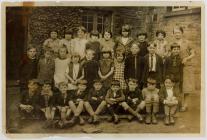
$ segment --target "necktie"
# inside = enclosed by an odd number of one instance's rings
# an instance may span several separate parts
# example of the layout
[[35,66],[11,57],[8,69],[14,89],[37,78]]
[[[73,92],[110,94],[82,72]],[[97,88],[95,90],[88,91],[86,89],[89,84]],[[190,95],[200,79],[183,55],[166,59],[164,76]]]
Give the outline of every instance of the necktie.
[[153,71],[153,55],[151,53],[151,71]]

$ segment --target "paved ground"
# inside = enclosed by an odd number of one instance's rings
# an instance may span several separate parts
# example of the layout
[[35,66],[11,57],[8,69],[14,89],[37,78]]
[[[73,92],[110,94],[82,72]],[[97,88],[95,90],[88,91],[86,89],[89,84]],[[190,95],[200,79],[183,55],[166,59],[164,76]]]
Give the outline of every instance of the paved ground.
[[[159,123],[156,125],[151,125],[141,124],[136,121],[129,122],[126,120],[122,120],[120,124],[116,125],[113,124],[106,121],[98,125],[85,124],[84,126],[80,126],[78,125],[71,128],[65,129],[43,129],[42,126],[44,122],[45,121],[33,120],[29,120],[25,121],[25,122],[21,129],[18,130],[19,133],[83,133],[84,130],[96,129],[99,130],[99,133],[199,133],[200,131],[200,92],[196,92],[196,93],[191,95],[190,98],[190,103],[189,110],[186,112],[182,112],[184,113],[179,112],[177,115],[176,124],[173,126],[166,126],[163,124],[163,120],[159,120]],[[17,131],[12,128],[17,125],[17,121],[16,117],[18,113],[17,109],[17,105],[19,101],[19,89],[16,87],[10,87],[8,88],[7,89],[7,109],[8,107],[7,114],[7,130],[10,132]]]

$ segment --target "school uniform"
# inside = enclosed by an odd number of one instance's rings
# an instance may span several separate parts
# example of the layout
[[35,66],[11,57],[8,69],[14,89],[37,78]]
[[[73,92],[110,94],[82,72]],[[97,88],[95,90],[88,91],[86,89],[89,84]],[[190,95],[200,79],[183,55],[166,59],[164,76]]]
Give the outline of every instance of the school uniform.
[[86,44],[86,50],[89,49],[93,50],[95,53],[94,60],[98,61],[100,58],[100,51],[101,53],[100,48],[100,42],[96,41],[88,41]]
[[163,65],[162,58],[156,54],[151,55],[149,54],[148,54],[144,57],[143,62],[143,68],[142,81],[145,85],[147,82],[147,78],[149,77],[149,73],[152,72],[153,72],[153,76],[152,74],[151,76],[155,77],[157,85],[158,88],[161,82],[162,84],[163,74],[162,76],[163,70]]
[[51,59],[41,58],[38,63],[38,74],[37,79],[43,82],[46,81],[51,81],[52,83],[54,74],[55,68],[55,63],[53,59]]
[[41,108],[52,107],[54,107],[56,104],[56,96],[54,95],[40,95],[40,100],[39,101]]
[[120,48],[120,49],[124,51],[122,52],[125,52],[127,56],[129,54],[130,48],[132,44],[134,41],[132,37],[128,37],[126,38],[119,36],[121,37],[117,37],[115,43],[116,41],[115,50],[118,48]]
[[80,102],[76,100],[78,99],[82,99],[83,101],[87,100],[87,92],[85,91],[82,92],[77,89],[78,90],[73,91],[69,91],[69,101],[73,101],[76,105],[77,104]]
[[69,103],[68,103],[70,99],[70,97],[67,92],[67,94],[65,94],[65,96],[61,93],[59,92],[56,96],[56,105],[62,107],[69,106]]
[[142,64],[142,60],[141,56],[138,55],[140,54],[134,55],[130,54],[125,60],[125,69],[124,74],[125,72],[125,77],[126,79],[133,78],[138,80],[138,82],[140,82],[142,73],[142,68],[143,68]]

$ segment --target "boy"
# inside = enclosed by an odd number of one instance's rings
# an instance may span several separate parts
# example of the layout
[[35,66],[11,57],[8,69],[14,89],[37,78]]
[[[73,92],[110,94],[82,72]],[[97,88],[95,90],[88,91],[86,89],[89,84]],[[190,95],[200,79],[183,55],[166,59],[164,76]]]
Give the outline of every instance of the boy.
[[100,51],[101,53],[100,48],[100,42],[98,40],[99,36],[99,32],[97,31],[92,31],[90,34],[90,36],[91,40],[86,43],[86,50],[89,49],[93,50],[94,52],[94,60],[98,61],[100,58]]
[[147,80],[147,87],[142,90],[143,97],[145,102],[146,110],[146,118],[145,123],[147,124],[154,123],[152,124],[157,124],[156,113],[158,113],[159,109],[159,94],[158,96],[159,89],[156,88],[156,79],[152,77],[149,77]]
[[83,125],[85,123],[83,118],[81,116],[82,110],[83,112],[84,102],[87,96],[86,91],[87,85],[86,87],[87,81],[85,80],[80,80],[78,84],[78,89],[74,91],[71,91],[69,94],[70,98],[69,102],[69,106],[71,109],[74,115],[72,119],[68,122],[72,125],[75,125],[77,122],[78,120],[81,125]]
[[164,104],[165,119],[165,123],[166,125],[173,124],[175,123],[174,119],[174,115],[176,112],[177,106],[179,102],[180,97],[178,87],[177,89],[174,85],[174,80],[172,76],[170,77],[171,76],[166,76],[165,79],[164,86],[162,86],[159,92],[160,100],[161,103]]
[[59,94],[57,96],[56,102],[58,110],[59,110],[61,118],[61,121],[59,122],[59,126],[62,127],[66,124],[67,124],[67,119],[70,115],[71,113],[71,109],[69,107],[69,96],[67,92],[68,88],[68,84],[64,82],[60,82],[62,83],[59,83]]
[[107,91],[107,93],[105,97],[105,100],[107,104],[107,107],[109,111],[113,118],[115,124],[117,124],[119,122],[118,113],[122,103],[125,99],[125,97],[122,90],[121,90],[119,81],[117,80],[113,80],[111,84],[111,88]]
[[183,67],[182,60],[179,54],[180,54],[180,45],[176,43],[173,43],[171,46],[171,54],[170,56],[166,58],[164,65],[164,77],[166,77],[166,75],[172,75],[174,78],[175,86],[180,89],[181,92],[182,86],[181,88],[182,83],[183,73]]
[[123,108],[126,110],[127,110],[133,115],[138,118],[138,119],[141,123],[143,120],[142,116],[139,113],[140,111],[144,109],[145,105],[145,102],[144,102],[142,94],[138,87],[138,86],[137,82],[138,83],[137,79],[131,78],[129,78],[128,83],[128,87],[125,94],[125,98],[126,98],[125,102],[122,103]]
[[142,82],[144,85],[145,86],[146,86],[147,80],[148,76],[149,78],[149,73],[154,74],[151,76],[155,77],[156,83],[157,83],[156,87],[159,88],[160,88],[160,83],[161,85],[162,79],[163,63],[162,58],[155,53],[156,46],[153,44],[152,44],[147,48],[149,52],[150,53],[146,55],[143,60],[143,67]]
[[86,53],[85,61],[81,62],[84,64],[82,64],[84,73],[84,79],[86,79],[88,83],[87,84],[87,89],[88,89],[92,88],[93,84],[93,81],[98,78],[98,75],[99,65],[97,61],[93,60],[94,56],[94,51],[90,49],[88,49],[87,48]]
[[36,48],[33,46],[29,46],[27,49],[27,55],[23,57],[23,58],[20,63],[19,72],[19,80],[17,81],[20,85],[20,91],[22,91],[26,89],[28,84],[28,80],[33,79],[37,77],[37,62],[38,64],[37,55],[36,57],[37,52]]
[[94,81],[93,88],[89,90],[88,96],[88,100],[84,103],[86,111],[90,114],[91,118],[90,116],[89,123],[97,123],[98,121],[98,116],[102,111],[104,108],[106,104],[105,98],[105,94],[106,92],[102,85],[102,81],[98,79],[97,79],[95,80]]
[[139,44],[133,43],[130,49],[130,54],[126,57],[125,62],[125,79],[134,78],[139,81],[141,80],[140,75],[141,77],[142,60],[140,55],[139,54],[140,49],[138,45]]
[[55,63],[53,58],[52,57],[52,50],[49,48],[45,48],[44,53],[44,57],[39,60],[37,68],[38,74],[37,79],[38,77],[38,80],[43,82],[44,81],[51,81],[52,83],[55,69]]
[[21,119],[35,117],[39,117],[40,113],[40,108],[38,104],[39,98],[37,91],[38,87],[38,81],[35,79],[31,80],[29,80],[28,83],[28,90],[23,92],[22,95],[22,96],[19,107],[19,111],[21,118]]
[[137,36],[137,37],[139,44],[140,52],[139,53],[142,58],[147,54],[148,54],[148,49],[147,48],[149,45],[147,41],[147,33],[143,32],[140,32]]

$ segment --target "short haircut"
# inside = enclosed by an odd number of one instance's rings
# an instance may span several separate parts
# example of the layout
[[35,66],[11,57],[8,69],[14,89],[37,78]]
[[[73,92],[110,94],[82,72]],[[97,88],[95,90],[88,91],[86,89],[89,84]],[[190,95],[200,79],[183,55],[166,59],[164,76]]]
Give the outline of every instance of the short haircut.
[[171,44],[170,48],[171,46],[171,50],[174,48],[180,48],[180,45],[178,43],[175,43]]
[[29,44],[27,48],[27,52],[28,51],[32,49],[36,49],[37,51],[37,49],[34,45],[30,44]]
[[145,40],[148,36],[146,32],[140,32],[142,33],[138,33],[137,36],[137,37],[141,36],[145,36]]
[[174,84],[175,80],[175,77],[172,75],[166,75],[164,79],[165,80],[170,79]]
[[173,28],[173,33],[174,35],[174,30],[177,29],[181,31],[183,34],[184,32],[183,27],[179,26],[177,26]]
[[86,28],[82,26],[78,26],[80,27],[77,27],[77,32],[80,30],[84,32],[85,34],[86,32]]
[[67,49],[66,45],[62,44],[64,45],[62,46],[58,49],[58,54],[60,50],[61,49],[65,49],[66,51],[66,53],[68,53],[68,49]]
[[58,85],[58,87],[65,86],[69,87],[67,86],[69,85],[65,82],[60,82]]
[[111,31],[107,30],[105,30],[103,34],[103,37],[105,33],[109,33],[112,39],[112,35],[113,36]]
[[90,36],[90,37],[93,36],[97,36],[99,39],[99,32],[97,31],[91,31]]
[[156,36],[159,36],[157,35],[162,34],[164,37],[165,39],[166,35],[166,32],[162,30],[157,30],[156,32]]
[[64,35],[68,34],[73,35],[73,31],[71,30],[65,30]]

